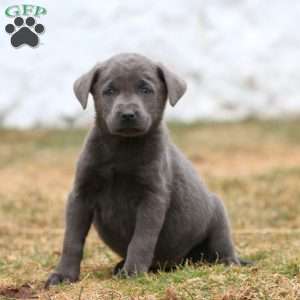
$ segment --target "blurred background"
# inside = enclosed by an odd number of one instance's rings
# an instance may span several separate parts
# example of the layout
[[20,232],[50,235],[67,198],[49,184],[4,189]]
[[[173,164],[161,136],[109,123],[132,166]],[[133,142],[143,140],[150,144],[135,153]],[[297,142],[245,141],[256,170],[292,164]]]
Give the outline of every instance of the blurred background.
[[25,46],[16,49],[11,46],[8,35],[4,30],[5,25],[14,20],[4,15],[5,8],[19,3],[9,0],[1,0],[0,83],[0,125],[12,127],[67,126],[81,125],[91,122],[93,111],[92,100],[89,104],[88,113],[82,111],[73,94],[72,85],[76,78],[93,66],[95,62],[103,60],[118,52],[138,52],[163,62],[188,81],[188,92],[174,109],[167,108],[167,118],[188,121],[197,119],[212,120],[237,120],[256,117],[261,118],[283,118],[299,116],[300,111],[300,30],[300,2],[296,0],[192,0],[186,1],[180,0],[148,1],[142,0],[120,1],[57,1],[33,0],[30,4],[44,6],[48,11],[47,15],[39,18],[39,22],[45,25],[46,31],[40,37],[40,46],[36,48]]

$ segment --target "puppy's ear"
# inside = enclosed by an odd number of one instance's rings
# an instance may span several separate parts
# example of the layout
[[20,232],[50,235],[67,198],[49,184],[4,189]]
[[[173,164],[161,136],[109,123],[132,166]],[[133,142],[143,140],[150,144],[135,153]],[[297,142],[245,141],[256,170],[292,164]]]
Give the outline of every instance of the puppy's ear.
[[86,108],[88,99],[88,96],[91,91],[93,84],[94,83],[99,71],[100,71],[100,64],[95,65],[90,71],[84,74],[75,81],[73,87],[74,92],[77,98],[81,104],[84,110]]
[[184,94],[186,92],[187,86],[186,82],[180,78],[175,74],[169,70],[163,65],[159,63],[158,66],[158,70],[161,77],[165,84],[166,85],[168,98],[171,105],[174,106],[177,102]]

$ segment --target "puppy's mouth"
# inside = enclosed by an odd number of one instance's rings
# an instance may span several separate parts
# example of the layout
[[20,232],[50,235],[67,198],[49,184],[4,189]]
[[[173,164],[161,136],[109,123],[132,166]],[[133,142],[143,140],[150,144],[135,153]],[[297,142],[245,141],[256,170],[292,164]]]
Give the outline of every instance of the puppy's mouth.
[[142,121],[126,122],[120,122],[120,120],[108,119],[107,122],[107,126],[111,134],[114,135],[125,137],[136,137],[144,135],[148,132],[151,126],[151,119],[149,118]]
[[114,131],[113,134],[122,136],[127,137],[132,137],[144,135],[146,132],[146,130],[139,128],[133,127],[130,127],[126,128],[120,128]]

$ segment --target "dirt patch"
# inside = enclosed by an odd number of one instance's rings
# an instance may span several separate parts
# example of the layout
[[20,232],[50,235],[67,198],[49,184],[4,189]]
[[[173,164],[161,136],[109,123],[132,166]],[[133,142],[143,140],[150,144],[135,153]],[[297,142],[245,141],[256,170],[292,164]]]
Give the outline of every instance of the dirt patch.
[[7,298],[8,299],[37,299],[38,297],[35,293],[31,285],[27,283],[19,287],[6,287],[0,288],[0,296],[3,296]]

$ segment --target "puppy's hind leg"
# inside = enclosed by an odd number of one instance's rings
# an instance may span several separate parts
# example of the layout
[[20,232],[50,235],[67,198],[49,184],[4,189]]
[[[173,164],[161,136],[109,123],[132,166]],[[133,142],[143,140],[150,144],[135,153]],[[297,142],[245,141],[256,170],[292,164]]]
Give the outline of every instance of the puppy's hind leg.
[[229,220],[225,209],[222,201],[216,196],[212,194],[212,199],[215,203],[215,218],[213,219],[211,232],[208,245],[210,254],[211,256],[215,255],[216,260],[227,265],[232,265],[232,264],[244,266],[249,265],[253,265],[253,262],[249,260],[240,258],[236,254],[233,241],[232,240]]
[[235,264],[236,265],[241,265],[240,261],[235,252],[234,245],[232,240],[229,220],[226,211],[222,202],[216,195],[212,195],[212,201],[214,201],[215,207],[214,217],[210,226],[210,230],[209,234],[207,247],[208,247],[210,257],[215,257],[217,262],[223,263],[227,265]]

